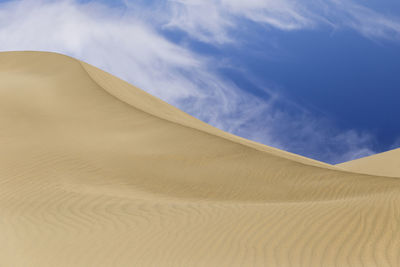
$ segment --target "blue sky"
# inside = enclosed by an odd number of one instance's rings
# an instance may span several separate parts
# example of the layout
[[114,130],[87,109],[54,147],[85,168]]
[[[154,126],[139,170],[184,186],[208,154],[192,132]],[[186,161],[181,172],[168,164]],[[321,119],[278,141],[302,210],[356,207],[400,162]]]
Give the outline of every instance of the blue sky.
[[399,147],[400,143],[400,33],[400,2],[396,0],[369,1],[315,0],[304,1],[286,0],[173,0],[131,1],[89,0],[81,1],[22,0],[18,1],[0,1],[0,50],[35,50],[59,52],[79,58],[110,72],[180,108],[196,117],[224,130],[259,142],[330,163],[337,163]]

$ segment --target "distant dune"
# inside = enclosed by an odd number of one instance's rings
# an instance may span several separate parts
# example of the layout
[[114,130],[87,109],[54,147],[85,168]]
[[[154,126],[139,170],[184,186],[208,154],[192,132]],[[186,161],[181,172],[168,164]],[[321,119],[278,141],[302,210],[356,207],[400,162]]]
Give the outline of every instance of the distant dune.
[[386,152],[355,160],[336,165],[346,170],[373,175],[378,175],[394,177],[400,177],[400,148]]
[[305,266],[400,266],[400,179],[386,176],[399,176],[399,150],[361,160],[333,166],[249,141],[214,128],[123,81],[86,63],[59,54],[39,52],[7,52],[0,55],[0,266]]

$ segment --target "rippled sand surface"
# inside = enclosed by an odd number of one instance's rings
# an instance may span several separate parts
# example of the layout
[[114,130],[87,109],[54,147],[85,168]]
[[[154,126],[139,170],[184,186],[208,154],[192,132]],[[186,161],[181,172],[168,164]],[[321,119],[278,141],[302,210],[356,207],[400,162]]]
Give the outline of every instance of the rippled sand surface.
[[[399,162],[398,154],[387,154],[387,158],[369,162],[354,169],[342,165],[333,166],[265,146],[225,133],[195,119],[160,100],[90,65],[62,55],[39,52],[0,52],[0,266],[305,266],[400,266],[400,179],[392,176],[400,176],[398,168],[389,173],[383,171],[388,162]],[[375,165],[373,175],[364,166]]]

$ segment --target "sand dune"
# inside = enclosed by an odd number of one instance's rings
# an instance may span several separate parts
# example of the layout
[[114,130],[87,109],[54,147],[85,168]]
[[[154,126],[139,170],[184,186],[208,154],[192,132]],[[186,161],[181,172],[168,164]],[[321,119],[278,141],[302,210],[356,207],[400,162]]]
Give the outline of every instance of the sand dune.
[[349,171],[363,173],[373,175],[377,175],[395,177],[400,177],[400,148],[386,152],[355,160],[336,165],[341,168]]
[[[201,122],[132,86],[90,65],[62,55],[39,52],[9,52],[0,54],[0,266],[400,266],[400,179],[391,177],[366,175],[344,171],[345,166],[333,166],[255,143],[223,132]],[[375,164],[385,164],[393,159],[390,155]]]

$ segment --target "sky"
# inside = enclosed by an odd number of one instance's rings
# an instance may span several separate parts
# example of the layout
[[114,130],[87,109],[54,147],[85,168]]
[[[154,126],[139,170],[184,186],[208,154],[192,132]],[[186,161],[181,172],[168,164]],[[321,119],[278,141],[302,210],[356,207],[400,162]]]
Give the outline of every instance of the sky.
[[0,51],[28,50],[51,51],[65,54],[78,58],[105,70],[156,96],[215,127],[252,140],[325,162],[335,164],[400,147],[400,1],[395,0],[221,0],[39,0],[0,0]]

